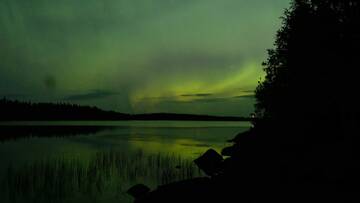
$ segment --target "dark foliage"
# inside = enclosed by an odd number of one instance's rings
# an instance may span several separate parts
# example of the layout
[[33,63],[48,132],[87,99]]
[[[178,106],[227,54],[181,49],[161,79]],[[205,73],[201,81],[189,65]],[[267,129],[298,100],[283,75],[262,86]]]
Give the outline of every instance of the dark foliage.
[[290,9],[285,12],[282,28],[278,31],[274,49],[269,51],[269,57],[265,63],[266,79],[258,85],[256,92],[256,114],[258,119],[252,132],[257,136],[254,143],[255,147],[261,147],[260,152],[268,151],[266,156],[260,153],[260,157],[266,157],[263,162],[274,165],[273,173],[282,178],[285,182],[298,183],[346,184],[358,182],[360,178],[357,172],[360,168],[359,146],[360,140],[358,136],[360,106],[359,87],[357,79],[359,74],[360,40],[360,2],[353,0],[294,0]]
[[290,9],[285,12],[282,28],[278,31],[274,49],[268,51],[269,56],[265,64],[266,78],[259,85],[256,91],[257,105],[256,103],[257,117],[285,121],[289,119],[296,119],[300,120],[309,118],[318,120],[329,119],[348,120],[355,119],[358,115],[359,111],[358,83],[357,78],[359,73],[360,41],[360,2],[353,0],[295,0]]

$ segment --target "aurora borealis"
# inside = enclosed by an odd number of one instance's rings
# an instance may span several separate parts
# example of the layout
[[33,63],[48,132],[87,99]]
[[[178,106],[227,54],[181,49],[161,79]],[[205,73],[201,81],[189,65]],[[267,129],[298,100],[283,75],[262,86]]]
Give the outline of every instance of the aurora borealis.
[[56,102],[60,101],[97,106],[128,113],[170,112],[221,115],[248,115],[253,109],[253,91],[263,74],[261,63],[266,59],[267,49],[272,48],[276,31],[279,29],[284,8],[288,7],[290,0],[0,0],[0,96],[21,100],[44,101]]

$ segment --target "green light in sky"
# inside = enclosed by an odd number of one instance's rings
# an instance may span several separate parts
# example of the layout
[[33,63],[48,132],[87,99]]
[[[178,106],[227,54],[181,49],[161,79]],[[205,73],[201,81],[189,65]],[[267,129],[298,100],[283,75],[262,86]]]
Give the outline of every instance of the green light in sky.
[[[132,113],[153,112],[167,112],[230,115],[247,115],[252,112],[254,99],[247,97],[250,90],[254,90],[258,81],[263,74],[261,64],[266,59],[266,50],[272,47],[276,30],[280,27],[280,17],[290,0],[151,0],[81,0],[77,1],[7,0],[0,0],[0,96],[37,101],[67,101],[81,104],[96,105],[102,108]],[[47,84],[48,78],[52,79],[51,89]]]

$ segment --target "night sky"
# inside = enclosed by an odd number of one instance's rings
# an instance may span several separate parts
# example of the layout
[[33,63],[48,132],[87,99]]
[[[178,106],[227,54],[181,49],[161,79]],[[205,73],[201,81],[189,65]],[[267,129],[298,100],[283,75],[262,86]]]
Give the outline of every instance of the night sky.
[[264,76],[261,64],[266,58],[268,49],[273,47],[275,33],[279,29],[284,8],[288,7],[290,0],[0,0],[0,96],[13,99],[49,102],[56,102],[60,101],[97,106],[104,109],[130,113],[164,112],[246,116],[253,111],[254,98],[253,92],[260,78]]

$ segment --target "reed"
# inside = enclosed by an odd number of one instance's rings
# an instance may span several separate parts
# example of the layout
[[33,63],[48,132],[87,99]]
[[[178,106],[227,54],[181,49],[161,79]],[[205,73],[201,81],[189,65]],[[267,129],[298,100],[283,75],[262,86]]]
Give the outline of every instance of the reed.
[[145,154],[142,150],[131,154],[115,151],[103,151],[98,152],[87,161],[76,158],[60,157],[43,160],[27,164],[21,167],[9,166],[5,176],[2,181],[0,194],[3,193],[1,199],[7,202],[80,202],[101,202],[105,200],[108,202],[119,202],[130,201],[130,198],[124,192],[135,183],[145,183],[151,187],[175,181],[201,176],[201,171],[195,166],[191,160],[183,158],[178,155],[172,154]]

